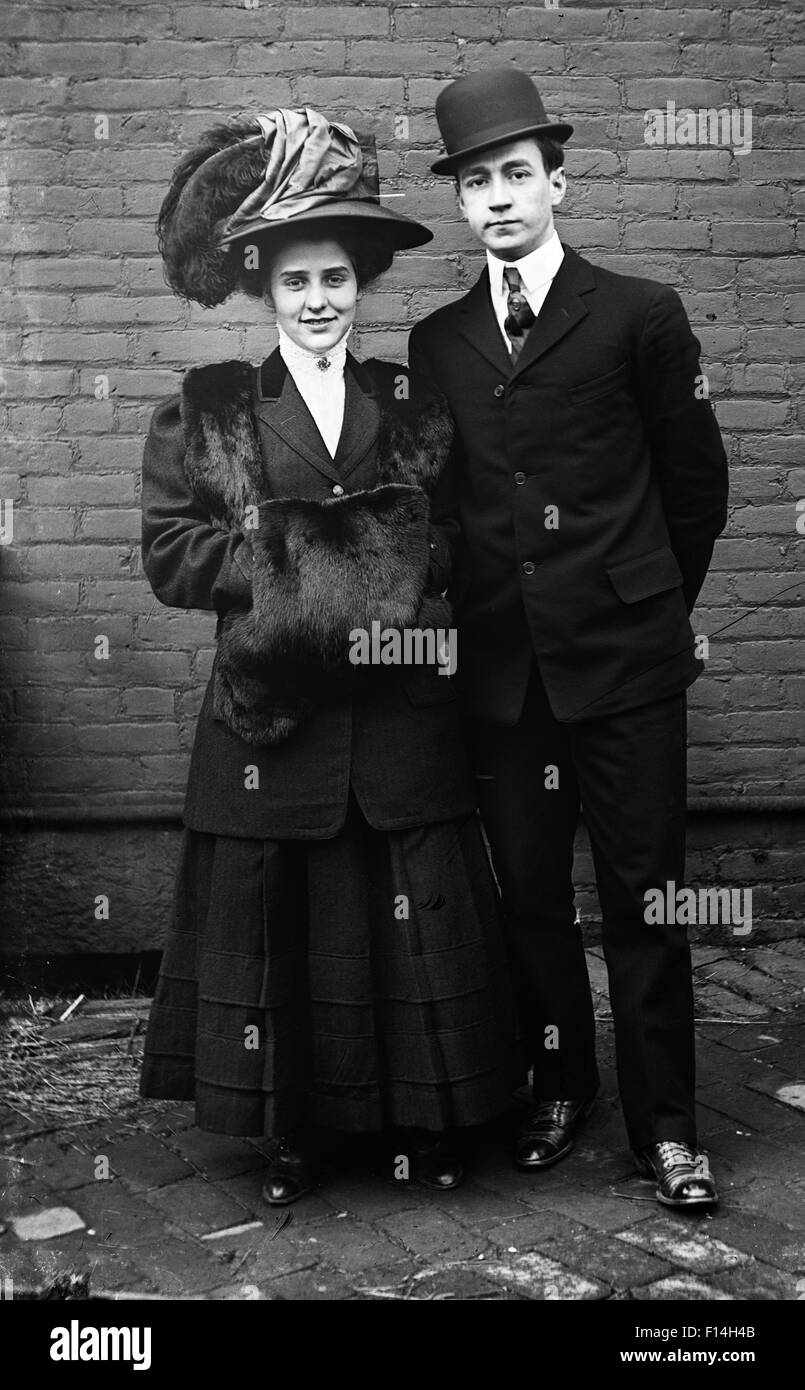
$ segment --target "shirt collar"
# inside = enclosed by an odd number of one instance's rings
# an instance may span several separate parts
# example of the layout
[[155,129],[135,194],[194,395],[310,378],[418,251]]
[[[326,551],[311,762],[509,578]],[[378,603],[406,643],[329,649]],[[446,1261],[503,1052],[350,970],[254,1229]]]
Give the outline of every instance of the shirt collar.
[[555,229],[550,239],[543,245],[519,260],[512,262],[503,261],[487,251],[487,262],[493,294],[500,296],[509,293],[502,275],[506,266],[513,266],[518,270],[526,293],[534,292],[551,281],[555,277],[564,256],[564,248]]
[[[278,324],[278,330],[280,355],[293,376],[300,374],[320,380],[336,378],[343,374],[347,351],[347,341],[351,328],[335,346],[324,353],[315,353],[296,344]],[[326,358],[330,364],[329,369],[320,369],[318,364],[321,358]]]

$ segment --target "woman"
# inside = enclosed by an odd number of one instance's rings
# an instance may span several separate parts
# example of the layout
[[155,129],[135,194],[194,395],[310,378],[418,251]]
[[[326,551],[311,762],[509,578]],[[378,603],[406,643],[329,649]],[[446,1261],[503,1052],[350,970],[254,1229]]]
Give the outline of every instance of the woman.
[[158,222],[168,281],[179,294],[211,307],[237,289],[263,296],[276,315],[280,346],[257,368],[234,361],[188,371],[180,396],[158,406],[146,448],[143,475],[143,565],[156,596],[167,605],[216,610],[218,648],[193,747],[174,912],[146,1040],[142,1092],[148,1096],[194,1099],[200,1127],[230,1134],[269,1134],[277,1140],[263,1191],[272,1206],[294,1201],[315,1184],[317,1132],[401,1130],[395,1151],[409,1159],[411,1175],[438,1189],[457,1187],[464,1171],[456,1131],[495,1116],[519,1078],[495,890],[482,845],[449,676],[435,665],[355,665],[360,633],[448,630],[449,537],[430,521],[430,501],[451,447],[452,429],[442,400],[403,367],[375,360],[359,365],[345,346],[363,286],[390,264],[395,250],[431,239],[425,227],[380,206],[373,145],[309,109],[278,112],[210,131],[178,167]]

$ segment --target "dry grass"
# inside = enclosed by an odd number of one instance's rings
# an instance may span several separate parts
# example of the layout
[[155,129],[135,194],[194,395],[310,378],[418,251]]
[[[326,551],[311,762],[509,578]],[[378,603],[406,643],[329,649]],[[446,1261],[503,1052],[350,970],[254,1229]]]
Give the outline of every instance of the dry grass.
[[71,1016],[68,1023],[59,1024],[58,1019],[73,1001],[53,997],[26,1001],[0,999],[0,1126],[8,1137],[22,1138],[64,1126],[86,1125],[108,1117],[127,1118],[143,1106],[138,1091],[144,1032],[150,999],[86,1001]]

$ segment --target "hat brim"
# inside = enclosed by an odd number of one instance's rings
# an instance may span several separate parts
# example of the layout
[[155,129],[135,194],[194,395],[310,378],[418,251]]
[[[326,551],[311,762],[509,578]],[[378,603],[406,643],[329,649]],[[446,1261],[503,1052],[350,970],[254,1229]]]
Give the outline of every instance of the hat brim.
[[473,143],[463,149],[441,157],[430,166],[434,174],[442,176],[455,174],[458,164],[474,154],[531,136],[540,135],[551,138],[563,143],[569,139],[573,132],[573,125],[561,122],[531,125],[525,127],[495,134],[488,139]]
[[332,223],[351,224],[356,232],[396,250],[410,249],[431,242],[434,233],[422,224],[373,202],[355,199],[335,201],[328,205],[319,206],[290,218],[271,220],[257,217],[222,240],[221,245],[229,245],[249,237],[283,234],[298,227],[301,233],[315,225],[326,227]]

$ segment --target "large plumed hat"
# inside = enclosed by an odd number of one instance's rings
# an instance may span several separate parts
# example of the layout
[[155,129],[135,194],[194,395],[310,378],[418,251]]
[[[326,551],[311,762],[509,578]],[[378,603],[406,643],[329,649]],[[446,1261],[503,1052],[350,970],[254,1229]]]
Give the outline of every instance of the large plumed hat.
[[432,239],[432,233],[421,224],[380,204],[378,167],[374,138],[332,121],[308,107],[300,110],[280,109],[210,129],[178,165],[159,215],[157,229],[168,282],[177,293],[211,308],[222,302],[238,287],[244,264],[243,243],[298,227],[301,235],[314,230],[349,231],[392,250],[421,246]]
[[442,90],[436,100],[436,116],[446,153],[434,162],[431,169],[437,175],[453,175],[460,161],[475,153],[531,136],[542,135],[564,142],[572,135],[573,127],[565,122],[550,122],[536,86],[527,74],[512,67],[488,69],[461,77]]

